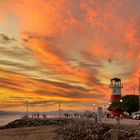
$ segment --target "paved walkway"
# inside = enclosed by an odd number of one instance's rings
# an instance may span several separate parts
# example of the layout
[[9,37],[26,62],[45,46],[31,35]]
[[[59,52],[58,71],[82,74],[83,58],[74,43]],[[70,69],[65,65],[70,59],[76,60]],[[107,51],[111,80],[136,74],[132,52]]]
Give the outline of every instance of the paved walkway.
[[54,140],[54,137],[56,137],[56,133],[55,132],[58,128],[58,127],[53,125],[49,125],[47,126],[43,126],[27,127],[14,128],[8,129],[4,129],[0,130],[0,140]]
[[[121,121],[120,119],[120,124],[125,125],[140,125],[140,120],[126,119],[122,119]],[[116,119],[109,119],[111,118],[107,119],[104,118],[103,121],[105,123],[116,124]]]

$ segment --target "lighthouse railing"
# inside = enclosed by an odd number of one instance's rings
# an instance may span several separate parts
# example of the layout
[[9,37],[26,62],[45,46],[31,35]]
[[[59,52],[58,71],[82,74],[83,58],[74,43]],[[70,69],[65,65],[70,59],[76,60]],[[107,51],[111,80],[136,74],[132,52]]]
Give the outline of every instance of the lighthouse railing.
[[118,84],[120,85],[116,84],[112,85],[113,84],[109,85],[109,88],[113,88],[118,87],[119,88],[123,88],[123,84]]

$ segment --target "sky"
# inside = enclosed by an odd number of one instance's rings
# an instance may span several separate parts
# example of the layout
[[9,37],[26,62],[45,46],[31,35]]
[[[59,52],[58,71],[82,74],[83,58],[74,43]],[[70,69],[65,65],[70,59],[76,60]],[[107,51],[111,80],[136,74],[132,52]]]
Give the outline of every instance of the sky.
[[103,106],[108,104],[110,99],[111,89],[109,89],[110,79],[114,77],[122,78],[123,86],[122,95],[134,94],[134,87],[135,89],[135,94],[138,94],[138,77],[140,77],[140,0],[80,0],[0,0],[0,110],[17,111],[25,111],[26,105],[26,98],[29,98],[29,111],[49,111],[58,109],[58,104],[61,104],[61,108],[67,110],[92,110],[95,103],[97,108],[97,106]]

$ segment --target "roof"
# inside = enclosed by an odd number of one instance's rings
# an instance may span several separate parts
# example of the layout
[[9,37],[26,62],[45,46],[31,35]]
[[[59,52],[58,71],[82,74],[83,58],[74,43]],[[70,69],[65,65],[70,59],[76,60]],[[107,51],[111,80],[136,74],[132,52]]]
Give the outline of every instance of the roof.
[[122,80],[119,78],[115,78],[117,77],[113,78],[112,77],[111,82],[113,80],[117,82]]

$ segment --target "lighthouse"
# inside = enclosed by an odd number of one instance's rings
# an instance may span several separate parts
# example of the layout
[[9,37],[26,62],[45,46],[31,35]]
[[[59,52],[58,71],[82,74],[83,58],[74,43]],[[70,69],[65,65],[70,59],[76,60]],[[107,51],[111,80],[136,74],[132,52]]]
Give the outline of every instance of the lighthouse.
[[112,103],[121,99],[122,95],[121,88],[122,90],[123,86],[121,82],[121,79],[117,78],[115,78],[111,79],[110,89],[111,87],[112,90],[111,99],[111,103]]

